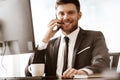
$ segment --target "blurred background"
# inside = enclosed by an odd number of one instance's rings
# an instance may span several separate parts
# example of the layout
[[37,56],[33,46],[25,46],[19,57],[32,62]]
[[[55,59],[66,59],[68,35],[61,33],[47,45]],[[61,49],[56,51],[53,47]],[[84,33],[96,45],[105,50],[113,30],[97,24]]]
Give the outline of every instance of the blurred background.
[[[80,0],[81,4],[81,7],[82,17],[79,21],[79,26],[85,29],[93,30],[102,31],[105,37],[107,46],[108,46],[109,52],[120,52],[120,38],[119,36],[120,32],[119,28],[120,24],[120,5],[120,0]],[[30,1],[31,9],[32,13],[32,17],[34,32],[35,41],[36,45],[37,45],[44,35],[47,28],[47,24],[48,24],[50,20],[55,18],[55,1],[57,0],[20,0],[11,0],[12,1],[15,3],[17,1],[17,2],[18,3],[11,6],[14,7],[15,12],[13,13],[16,15],[15,13],[19,13],[19,7],[21,11],[22,11],[28,3]],[[27,65],[28,60],[29,56],[33,53],[28,53],[24,54],[10,55],[5,55],[4,58],[1,54],[0,59],[0,76],[25,76],[24,73],[25,66]],[[9,2],[9,0],[0,0],[0,10],[2,6],[5,6],[7,1]],[[120,72],[120,59],[119,62],[119,67],[118,71]],[[0,46],[0,53],[2,53],[1,48],[1,43]],[[12,16],[13,18],[10,19],[12,22],[12,19],[14,19],[14,16],[13,14]],[[24,2],[24,6],[22,6],[18,5],[18,4],[22,4],[23,5]],[[54,36],[59,36],[59,32]],[[8,6],[7,8],[9,9]]]
[[[106,39],[106,42],[110,52],[119,52],[120,50],[120,36],[119,38],[120,30],[119,31],[120,23],[120,4],[120,0],[80,0],[81,4],[81,8],[82,16],[81,20],[79,20],[79,26],[83,28],[83,29],[87,29],[94,30],[102,31]],[[33,17],[33,23],[34,25],[36,42],[39,43],[39,40],[44,36],[43,33],[45,33],[47,26],[50,20],[55,18],[55,7],[54,9],[55,2],[56,0],[49,1],[45,0],[31,0],[32,13]]]

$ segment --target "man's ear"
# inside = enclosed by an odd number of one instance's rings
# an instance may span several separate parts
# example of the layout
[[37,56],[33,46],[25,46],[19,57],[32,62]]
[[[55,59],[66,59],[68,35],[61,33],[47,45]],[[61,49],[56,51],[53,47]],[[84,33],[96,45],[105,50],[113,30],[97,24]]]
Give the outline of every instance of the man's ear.
[[78,18],[79,20],[82,16],[82,12],[79,12],[78,14]]

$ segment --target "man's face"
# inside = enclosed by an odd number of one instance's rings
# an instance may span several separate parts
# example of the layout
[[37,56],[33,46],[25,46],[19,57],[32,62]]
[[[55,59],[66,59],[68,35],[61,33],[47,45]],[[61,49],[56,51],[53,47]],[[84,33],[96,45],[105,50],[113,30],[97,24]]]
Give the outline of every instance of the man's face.
[[66,33],[67,34],[68,34],[75,30],[78,26],[78,21],[81,17],[81,12],[77,12],[76,6],[74,4],[68,3],[70,4],[63,4],[58,6],[56,10],[56,14],[58,19],[61,20],[61,27],[62,31]]

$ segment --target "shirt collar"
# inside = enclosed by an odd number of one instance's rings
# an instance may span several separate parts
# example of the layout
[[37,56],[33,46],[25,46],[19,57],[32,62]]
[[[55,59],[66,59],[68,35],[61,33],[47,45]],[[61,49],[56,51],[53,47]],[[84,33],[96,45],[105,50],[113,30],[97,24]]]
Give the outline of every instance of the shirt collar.
[[[67,34],[67,38],[68,36],[70,41],[75,41],[79,32],[80,28],[78,26],[78,28],[68,35]],[[62,34],[61,36],[62,40],[66,35]]]

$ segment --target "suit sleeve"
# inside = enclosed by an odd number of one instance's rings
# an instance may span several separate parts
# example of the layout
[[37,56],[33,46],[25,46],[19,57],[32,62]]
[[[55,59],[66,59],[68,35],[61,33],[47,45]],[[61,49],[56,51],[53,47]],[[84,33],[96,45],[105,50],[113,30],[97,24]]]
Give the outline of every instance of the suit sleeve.
[[31,63],[32,65],[34,54],[32,54],[29,59],[27,66],[25,68],[25,76],[32,76],[30,72],[28,71],[28,67]]
[[45,63],[45,51],[43,50],[36,50],[35,53],[33,53],[30,57],[27,65],[25,69],[25,76],[32,76],[30,72],[28,70],[28,66],[31,64],[41,63]]
[[110,62],[109,56],[108,49],[105,42],[105,39],[102,33],[101,32],[97,32],[96,36],[94,37],[93,46],[92,57],[93,57],[91,62],[92,64],[91,65],[86,67],[86,68],[90,69],[95,73],[99,73],[106,69],[107,68],[109,68],[109,60]]

